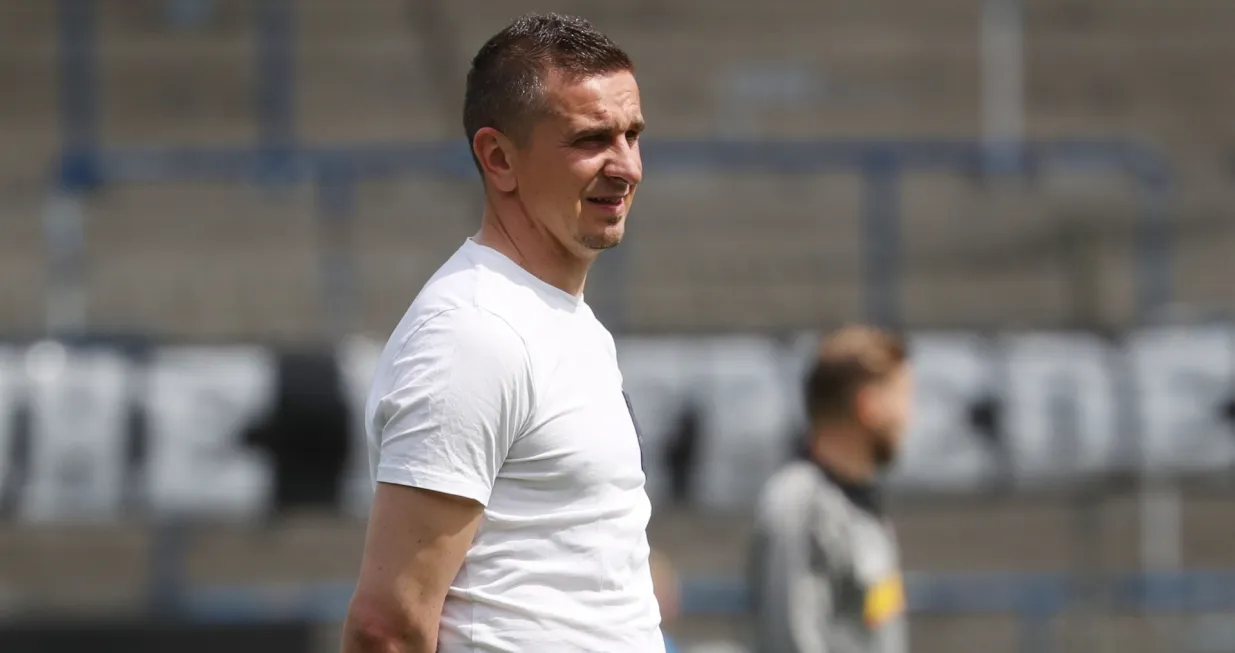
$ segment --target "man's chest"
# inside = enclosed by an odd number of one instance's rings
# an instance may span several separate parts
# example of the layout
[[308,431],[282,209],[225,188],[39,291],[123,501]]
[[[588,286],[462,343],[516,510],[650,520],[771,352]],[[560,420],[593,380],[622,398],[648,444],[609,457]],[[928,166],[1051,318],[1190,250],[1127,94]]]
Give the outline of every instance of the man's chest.
[[500,476],[523,481],[527,486],[548,490],[568,488],[586,494],[611,490],[628,490],[642,487],[644,481],[640,438],[628,398],[623,391],[621,375],[613,356],[601,347],[570,347],[543,365],[535,384],[535,409],[524,431],[512,446]]
[[[868,647],[874,639],[895,635],[904,616],[906,605],[895,536],[889,524],[876,515],[849,505],[840,506],[838,502],[830,502],[831,510],[825,511],[829,518],[821,524],[824,546],[817,561],[816,573],[821,574],[832,595],[832,623],[828,630],[833,638],[863,645],[856,650],[872,650]],[[841,645],[838,650],[848,650]]]

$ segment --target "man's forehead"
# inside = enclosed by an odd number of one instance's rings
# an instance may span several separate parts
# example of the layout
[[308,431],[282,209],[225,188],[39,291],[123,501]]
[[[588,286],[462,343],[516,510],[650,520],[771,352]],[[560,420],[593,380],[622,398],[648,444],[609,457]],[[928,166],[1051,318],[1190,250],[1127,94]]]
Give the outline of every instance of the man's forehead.
[[559,75],[548,84],[546,96],[551,114],[574,127],[611,126],[625,128],[643,122],[638,89],[633,75],[626,71],[573,79],[565,79]]

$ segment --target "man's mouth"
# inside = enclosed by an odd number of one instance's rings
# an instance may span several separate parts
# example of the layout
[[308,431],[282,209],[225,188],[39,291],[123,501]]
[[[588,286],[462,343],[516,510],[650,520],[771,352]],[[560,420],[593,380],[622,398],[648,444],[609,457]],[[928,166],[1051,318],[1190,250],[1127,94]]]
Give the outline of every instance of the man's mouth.
[[620,206],[626,197],[622,195],[620,196],[609,196],[589,197],[587,201],[597,204],[607,206]]

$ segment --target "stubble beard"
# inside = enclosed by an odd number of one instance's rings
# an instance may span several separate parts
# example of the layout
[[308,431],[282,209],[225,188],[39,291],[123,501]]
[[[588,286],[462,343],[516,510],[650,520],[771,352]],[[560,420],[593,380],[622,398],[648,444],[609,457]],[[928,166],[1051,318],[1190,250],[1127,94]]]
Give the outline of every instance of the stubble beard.
[[615,233],[611,233],[607,231],[599,234],[590,234],[582,235],[578,238],[578,242],[588,249],[597,252],[604,251],[616,247],[622,242],[624,234],[624,224],[622,230]]
[[882,432],[882,428],[879,433],[873,433],[871,439],[871,451],[872,459],[876,468],[881,471],[885,470],[895,462],[899,452],[898,447],[894,440],[893,433]]
[[603,236],[584,236],[580,238],[580,243],[589,249],[595,251],[603,251],[614,248],[621,243],[621,235],[615,238]]

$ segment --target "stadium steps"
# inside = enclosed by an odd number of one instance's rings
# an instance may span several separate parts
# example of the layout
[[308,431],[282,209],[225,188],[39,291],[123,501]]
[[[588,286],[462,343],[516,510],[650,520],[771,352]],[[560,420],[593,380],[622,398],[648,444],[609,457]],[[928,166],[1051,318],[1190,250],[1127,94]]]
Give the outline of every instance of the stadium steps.
[[283,519],[266,526],[223,524],[200,530],[190,543],[186,559],[186,575],[189,582],[195,587],[269,585],[291,585],[302,583],[345,581],[357,577],[363,549],[365,526],[363,521],[341,520],[336,518],[302,515]]
[[1223,0],[1178,0],[1170,5],[1170,11],[1163,11],[1163,6],[1153,0],[1087,0],[1083,2],[1072,0],[1046,0],[1028,5],[1026,16],[1031,25],[1097,33],[1135,30],[1163,35],[1185,30],[1192,31],[1207,30],[1212,34],[1219,34],[1235,20],[1235,8]]
[[40,331],[44,325],[46,281],[46,258],[43,244],[42,205],[42,193],[10,191],[0,193],[0,289],[0,335],[32,334]]
[[0,5],[0,52],[16,51],[46,46],[48,35],[55,34],[58,14],[57,3],[41,2],[10,2]]
[[47,44],[54,33],[55,3],[9,3],[0,4],[0,89],[5,89],[0,106],[0,190],[0,196],[14,193],[18,194],[43,184],[51,172],[56,153],[59,148],[58,90],[57,86],[58,74],[52,49]]
[[[87,201],[89,284],[93,322],[111,327],[140,326],[173,337],[214,340],[237,339],[312,342],[323,337],[320,255],[330,236],[318,221],[313,188],[302,186],[281,191],[226,184],[120,185]],[[425,281],[478,226],[480,208],[460,200],[467,195],[456,186],[431,179],[367,182],[358,186],[356,209],[341,246],[354,252],[362,325],[379,333],[389,332]]]
[[[1087,506],[1081,496],[1060,491],[1054,493],[963,497],[936,497],[899,494],[892,497],[890,515],[902,547],[904,567],[911,572],[956,573],[1007,572],[1071,572],[1076,571],[1133,572],[1141,568],[1140,517],[1137,495],[1119,490],[1095,496],[1096,502]],[[657,507],[648,531],[652,546],[666,552],[684,576],[731,575],[742,569],[751,526],[750,515],[740,512],[710,512],[670,506]],[[1222,516],[1231,510],[1235,498],[1203,491],[1184,492],[1181,507],[1181,564],[1183,568],[1227,568],[1235,563],[1235,553],[1227,544],[1235,533],[1235,525]]]
[[100,100],[100,138],[106,146],[190,146],[247,145],[254,142],[257,134],[255,48],[248,39],[218,40],[208,37],[185,37],[172,34],[140,39],[118,34],[101,43],[99,62]]
[[1176,254],[1172,260],[1172,272],[1177,303],[1182,306],[1202,307],[1228,316],[1235,315],[1235,293],[1231,292],[1229,265],[1231,253],[1235,251],[1235,221],[1228,210],[1212,216],[1209,220],[1175,240],[1173,244]]
[[[520,14],[530,10],[580,15],[589,18],[602,30],[609,31],[622,24],[634,25],[670,23],[677,27],[709,27],[716,24],[745,27],[748,32],[752,25],[775,24],[783,22],[818,20],[825,27],[839,19],[881,21],[889,17],[902,19],[906,23],[917,21],[925,23],[952,24],[976,13],[976,5],[968,0],[935,0],[910,7],[893,0],[857,3],[835,0],[807,3],[790,0],[772,0],[753,6],[740,0],[674,0],[667,2],[639,0],[619,8],[597,0],[547,0],[540,2],[497,5],[479,0],[455,0],[450,3],[460,15],[473,17],[482,31],[495,32]],[[759,23],[750,22],[753,17],[759,19]]]
[[296,107],[299,133],[305,143],[390,142],[435,141],[444,138],[453,138],[462,132],[461,118],[438,111],[440,95],[420,58],[422,46],[410,41],[405,33],[367,41],[335,42],[322,38],[299,46]]
[[[974,71],[976,59],[969,54],[933,53],[929,49],[903,53],[835,52],[807,49],[810,29],[796,28],[797,34],[763,35],[761,40],[725,40],[723,33],[678,35],[664,28],[622,40],[636,61],[657,62],[639,67],[640,81],[653,135],[685,128],[694,133],[728,136],[758,136],[774,138],[821,138],[971,136],[976,134],[978,105]],[[726,42],[725,50],[698,57],[719,42]]]
[[148,586],[152,541],[150,531],[139,524],[43,524],[34,526],[20,523],[0,524],[0,594],[19,597],[15,605],[4,606],[6,610],[26,611],[35,614],[45,609],[77,612],[123,614],[140,608]]
[[353,223],[351,248],[355,255],[357,281],[361,290],[359,312],[366,331],[384,338],[393,329],[423,285],[466,239],[478,231],[482,209],[479,181],[448,182],[430,179],[404,179],[368,182],[362,185],[358,197],[359,208]]
[[461,130],[459,115],[442,111],[442,106],[461,107],[461,98],[443,102],[428,47],[415,27],[407,0],[363,0],[340,3],[329,0],[312,0],[297,4],[297,56],[296,107],[301,137],[310,143],[357,141],[419,141],[455,137]]
[[301,187],[271,196],[254,187],[229,184],[116,185],[90,198],[85,207],[88,212],[87,271],[93,324],[113,328],[140,327],[168,336],[195,339],[272,339],[276,341],[313,341],[321,337],[322,314],[318,304],[317,230],[311,189]]
[[[892,511],[908,572],[1017,572],[1134,571],[1140,567],[1139,514],[1135,495],[1115,492],[1100,499],[1093,512],[1087,512],[1076,495],[1067,494],[954,498],[944,501],[901,495],[893,498]],[[27,609],[52,606],[82,610],[130,610],[139,608],[148,585],[154,531],[149,526],[123,523],[102,525],[5,524],[0,531],[0,594],[19,595]],[[355,578],[364,536],[363,522],[326,516],[299,515],[268,524],[204,522],[194,526],[185,561],[187,577],[193,587],[277,586],[319,581],[332,582]],[[658,506],[648,533],[653,546],[667,553],[685,578],[736,577],[743,568],[751,519],[742,513],[719,513]],[[1185,492],[1182,507],[1182,563],[1185,568],[1224,568],[1235,564],[1229,542],[1235,531],[1227,518],[1233,503],[1229,495]],[[1011,636],[1012,615],[916,616],[912,635],[923,650],[948,650],[945,644],[989,638],[993,647]],[[1153,624],[1133,615],[1092,616],[1078,612],[1064,624],[1063,638],[1085,637],[1084,625],[1099,619],[1109,637],[1129,643]],[[685,639],[742,633],[743,623],[729,618],[724,629],[713,619],[688,619],[673,629]]]
[[[652,138],[692,135],[801,137],[878,135],[973,136],[976,130],[976,3],[945,0],[920,4],[769,1],[765,6],[696,0],[649,4],[646,15],[578,0],[559,0],[540,7],[587,14],[633,52],[640,67]],[[1231,305],[1220,268],[1235,238],[1221,223],[1232,194],[1217,149],[1231,134],[1222,62],[1230,56],[1231,5],[1211,0],[1176,2],[1168,13],[1149,2],[1051,2],[1033,4],[1028,15],[1030,134],[1041,137],[1083,135],[1144,136],[1182,162],[1180,223],[1202,215],[1211,225],[1176,242],[1176,291],[1181,299]],[[755,181],[709,202],[716,186],[650,171],[627,236],[628,322],[648,328],[752,328],[825,324],[860,312],[855,191],[812,197]],[[1110,220],[1082,250],[1097,274],[1094,319],[1104,324],[1126,324],[1131,314],[1131,213],[1123,204],[1086,206],[1014,195],[990,208],[961,182],[913,178],[904,191],[906,260],[905,313],[913,324],[981,323],[1057,324],[1070,316],[1067,264],[1051,254],[1069,220]],[[220,1],[213,21],[199,30],[168,29],[159,1],[106,0],[101,15],[105,139],[110,144],[251,142],[255,127],[252,7],[241,0]],[[122,218],[92,222],[92,254],[104,278],[93,282],[97,316],[105,322],[149,321],[179,333],[306,336],[318,314],[313,236],[298,236],[288,252],[274,252],[276,239],[260,233],[242,247],[203,237],[194,250],[220,253],[191,272],[150,273],[179,263],[180,243],[136,236],[119,245],[106,235]],[[457,133],[456,117],[443,110],[423,61],[424,52],[401,0],[366,0],[344,10],[334,3],[315,0],[298,5],[298,117],[304,136],[314,142],[360,139],[442,137]],[[394,199],[373,199],[369,210],[389,212],[391,221],[366,224],[356,236],[366,324],[390,325],[412,291],[471,228],[478,213],[470,187],[441,192],[429,181]],[[27,91],[0,107],[0,137],[19,146],[0,152],[0,174],[20,205],[32,208],[56,146],[54,12],[47,3],[5,5],[0,32],[0,77]],[[734,53],[776,65],[788,62],[832,93],[828,102],[797,102],[793,93],[738,118],[715,107],[726,92],[714,79],[735,65]],[[241,233],[270,209],[262,199],[207,199],[191,193],[158,201],[161,221],[180,214],[222,215]],[[469,0],[442,4],[458,30],[462,58],[518,11]],[[34,261],[40,248],[36,224],[4,227],[19,261]],[[16,323],[33,323],[38,283],[9,293],[23,310]],[[1130,108],[1107,104],[1102,84],[1113,84]],[[90,204],[105,208],[118,191],[110,189]],[[867,88],[906,91],[865,99]],[[236,305],[240,316],[231,327],[221,322]],[[311,199],[299,199],[300,213],[312,215]],[[820,223],[822,212],[845,219]],[[128,211],[154,210],[136,201]],[[156,290],[132,292],[139,282]]]
[[824,315],[851,315],[857,306],[852,293],[859,235],[855,216],[859,192],[850,176],[665,175],[650,177],[639,192],[631,215],[624,258],[632,321],[652,329],[703,329],[716,322],[735,329],[817,324]]
[[[104,0],[99,12],[99,46],[101,137],[110,145],[252,145],[258,129],[257,30],[252,2],[222,1],[205,25],[179,28],[166,24],[161,2]],[[421,59],[424,51],[402,16],[404,3],[387,0],[350,2],[345,10],[326,2],[300,3],[294,20],[295,42],[294,118],[302,138],[309,143],[436,139],[455,125],[454,115],[447,121],[426,99],[436,95]],[[56,57],[54,46],[45,45],[35,53],[40,61]]]
[[[935,4],[921,11],[900,6],[894,11],[870,10],[866,4],[837,6],[833,3],[762,3],[757,7],[737,2],[690,2],[656,3],[644,12],[614,11],[602,3],[561,1],[536,8],[580,13],[589,17],[631,53],[636,62],[651,128],[650,134],[775,136],[972,135],[977,127],[976,34],[949,11],[939,11]],[[472,0],[450,3],[460,22],[461,39],[471,53],[518,11]],[[971,3],[948,2],[946,6],[962,13],[972,12]]]
[[[636,323],[651,328],[763,328],[808,327],[861,317],[864,260],[860,181],[850,174],[772,178],[681,176],[666,182],[655,178],[644,185],[632,215],[625,258]],[[1070,198],[1037,187],[989,187],[958,174],[907,174],[902,188],[905,316],[911,324],[949,326],[961,319],[992,326],[1002,322],[1038,326],[1067,325],[1075,299],[1068,294],[1076,262],[1058,252],[1075,231],[1093,230],[1104,244],[1129,240],[1136,215],[1122,198],[1078,209]],[[1103,279],[1128,271],[1120,268],[1104,273]]]

